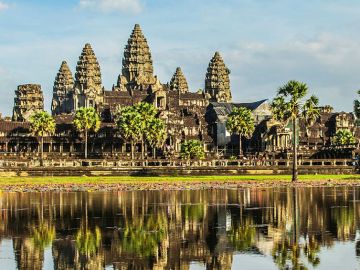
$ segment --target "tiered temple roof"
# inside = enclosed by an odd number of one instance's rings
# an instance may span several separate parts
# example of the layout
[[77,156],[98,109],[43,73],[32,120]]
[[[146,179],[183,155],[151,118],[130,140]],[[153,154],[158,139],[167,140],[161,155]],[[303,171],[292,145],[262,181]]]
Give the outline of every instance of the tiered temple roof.
[[127,84],[127,83],[140,85],[141,84],[150,84],[154,83],[153,70],[153,64],[151,55],[149,47],[146,38],[145,38],[139,25],[136,24],[129,39],[124,51],[124,57],[122,62],[123,66],[122,69],[123,81],[118,83],[118,87],[121,84]]
[[75,78],[75,87],[82,88],[86,91],[86,89],[94,88],[98,91],[99,87],[101,89],[102,82],[101,75],[100,66],[91,45],[88,42],[83,49],[81,54],[77,63]]
[[13,113],[13,118],[12,116],[13,121],[25,121],[29,120],[30,116],[35,113],[39,111],[44,111],[44,104],[43,93],[40,85],[36,84],[26,84],[24,85],[19,85],[15,93]]
[[211,96],[210,101],[221,102],[231,102],[232,98],[231,95],[229,75],[230,73],[229,69],[226,66],[219,52],[216,52],[210,62],[207,70],[205,82],[205,92]]
[[59,70],[59,71],[56,76],[53,89],[52,109],[52,113],[55,115],[59,114],[63,112],[67,112],[66,103],[66,99],[68,94],[73,91],[74,84],[74,80],[71,72],[66,61],[63,61]]
[[170,90],[177,91],[178,91],[181,93],[185,93],[189,91],[187,81],[180,67],[177,67],[175,72],[170,82]]

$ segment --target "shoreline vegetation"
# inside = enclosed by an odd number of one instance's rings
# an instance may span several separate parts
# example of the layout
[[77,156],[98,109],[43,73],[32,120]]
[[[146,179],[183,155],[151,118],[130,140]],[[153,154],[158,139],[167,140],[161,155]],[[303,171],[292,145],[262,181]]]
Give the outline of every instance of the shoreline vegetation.
[[86,191],[90,192],[95,191],[125,191],[148,190],[190,190],[213,189],[263,188],[283,187],[292,186],[306,187],[321,186],[360,186],[360,175],[347,175],[343,174],[333,175],[325,175],[321,174],[313,175],[299,175],[299,181],[295,183],[291,183],[292,175],[261,175],[213,176],[148,176],[144,177],[140,176],[106,176],[108,177],[100,176],[60,177],[0,177],[0,192],[35,192],[58,191]]

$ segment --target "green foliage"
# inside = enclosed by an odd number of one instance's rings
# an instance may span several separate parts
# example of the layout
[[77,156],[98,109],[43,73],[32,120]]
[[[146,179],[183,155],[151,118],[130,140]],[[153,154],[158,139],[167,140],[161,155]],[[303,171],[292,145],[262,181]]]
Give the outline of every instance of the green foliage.
[[162,119],[157,118],[158,111],[151,103],[142,102],[133,106],[129,106],[121,108],[117,113],[115,117],[115,121],[120,131],[121,135],[124,139],[133,143],[136,143],[140,141],[145,142],[145,141],[152,147],[160,147],[164,144],[166,137],[166,133],[165,124]]
[[93,107],[89,107],[89,108],[82,107],[76,111],[73,123],[77,130],[81,132],[93,131],[96,132],[99,130],[101,123],[100,117],[99,115]]
[[120,131],[120,133],[124,140],[129,141],[133,141],[131,142],[135,143],[142,139],[142,134],[143,120],[141,116],[137,110],[135,106],[128,106],[120,109],[117,113],[115,117],[115,120],[118,127]]
[[82,229],[80,229],[77,233],[75,237],[75,240],[76,246],[80,254],[88,256],[88,257],[95,254],[100,246],[101,242],[101,234],[100,230],[97,226],[94,233],[93,232],[87,229],[86,230]]
[[345,145],[352,144],[356,142],[356,140],[352,133],[349,130],[343,129],[337,131],[333,138],[333,143],[339,145]]
[[55,121],[52,116],[48,113],[44,111],[43,111],[33,114],[30,118],[30,129],[31,131],[34,135],[42,137],[47,135],[49,136],[54,134],[56,125]]
[[232,245],[235,250],[238,251],[242,252],[247,251],[251,249],[255,246],[256,231],[255,227],[246,220],[246,224],[232,224],[230,231],[227,233],[227,237],[229,241]]
[[167,235],[167,220],[166,215],[161,213],[156,215],[151,215],[147,217],[137,217],[130,221],[126,222],[124,230],[121,236],[121,249],[133,254],[135,254],[141,257],[147,257],[156,256],[158,248],[161,243]]
[[226,128],[232,133],[242,136],[250,137],[254,131],[255,127],[254,126],[254,122],[251,110],[248,109],[243,107],[238,107],[240,108],[233,108],[232,112],[229,115],[226,124]]
[[275,119],[281,122],[286,122],[290,119],[295,119],[304,118],[309,125],[318,118],[320,114],[318,107],[319,100],[316,96],[312,96],[307,100],[303,102],[303,98],[308,94],[308,88],[306,84],[298,81],[291,80],[286,84],[278,89],[278,93],[271,104],[273,115]]
[[145,130],[145,137],[147,141],[151,147],[161,147],[164,143],[166,139],[166,132],[165,125],[164,121],[158,118],[153,118],[148,121],[147,122]]
[[205,155],[204,149],[202,143],[198,140],[187,140],[181,144],[181,151],[180,153],[182,158],[187,159],[202,159],[206,156]]
[[55,237],[55,227],[44,223],[39,224],[41,225],[35,226],[35,224],[32,228],[32,240],[35,246],[41,248],[39,249],[44,250],[47,246],[51,245],[51,244]]
[[272,111],[274,119],[275,119],[281,122],[286,125],[290,119],[292,123],[293,135],[293,172],[292,181],[296,181],[298,177],[297,166],[297,153],[296,138],[297,134],[296,130],[297,124],[297,120],[301,118],[305,119],[306,126],[312,125],[315,120],[319,117],[320,113],[318,106],[319,99],[315,96],[312,96],[308,99],[304,101],[304,99],[308,92],[308,88],[306,84],[295,80],[291,80],[283,86],[279,88],[277,95],[271,104]]

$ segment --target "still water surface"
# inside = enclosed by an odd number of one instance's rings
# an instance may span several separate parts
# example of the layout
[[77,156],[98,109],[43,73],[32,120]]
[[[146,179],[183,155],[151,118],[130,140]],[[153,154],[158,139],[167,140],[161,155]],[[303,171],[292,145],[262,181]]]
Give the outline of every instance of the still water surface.
[[350,187],[326,188],[282,188],[227,190],[105,192],[89,193],[85,192],[69,193],[52,192],[46,193],[0,193],[0,269],[177,269],[181,270],[244,269],[360,269],[360,237],[359,230],[360,202],[360,189]]

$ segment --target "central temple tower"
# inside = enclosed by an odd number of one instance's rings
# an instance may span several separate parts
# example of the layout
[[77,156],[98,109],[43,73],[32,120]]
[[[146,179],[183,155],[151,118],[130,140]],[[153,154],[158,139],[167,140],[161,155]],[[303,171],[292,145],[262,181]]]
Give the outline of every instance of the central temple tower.
[[136,24],[129,38],[126,47],[125,45],[124,56],[122,62],[122,75],[119,76],[117,87],[118,88],[114,90],[123,90],[125,86],[133,88],[138,88],[142,89],[147,86],[155,84],[156,80],[153,74],[153,63],[150,50],[146,39],[143,34],[139,24]]

